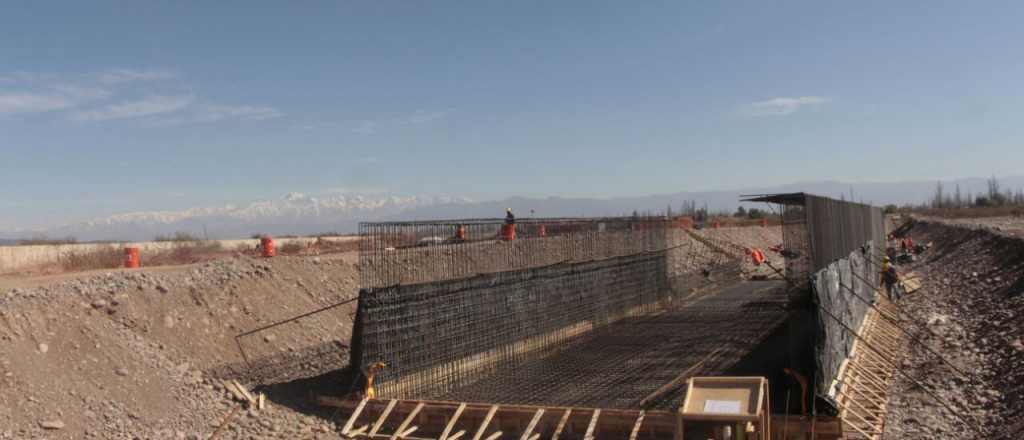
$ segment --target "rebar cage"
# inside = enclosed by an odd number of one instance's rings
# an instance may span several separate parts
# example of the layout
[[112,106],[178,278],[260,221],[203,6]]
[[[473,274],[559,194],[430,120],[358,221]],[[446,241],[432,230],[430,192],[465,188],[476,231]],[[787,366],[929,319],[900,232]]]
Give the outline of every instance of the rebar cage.
[[377,395],[401,398],[445,395],[505,366],[521,363],[524,359],[557,351],[575,338],[629,317],[643,315],[712,272],[726,274],[737,272],[743,252],[716,234],[685,229],[688,223],[663,218],[629,217],[589,219],[525,219],[508,225],[503,219],[486,219],[416,222],[361,223],[360,298],[353,340],[352,362],[365,370],[378,361],[388,365],[375,376]]

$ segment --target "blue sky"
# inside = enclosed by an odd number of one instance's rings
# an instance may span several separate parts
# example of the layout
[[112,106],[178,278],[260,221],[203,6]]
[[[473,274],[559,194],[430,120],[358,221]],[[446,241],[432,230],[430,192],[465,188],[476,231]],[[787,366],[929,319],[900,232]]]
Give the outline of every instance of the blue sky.
[[887,181],[1020,174],[1023,157],[1024,2],[573,2],[406,2],[21,2],[4,5],[0,28],[0,227],[26,227],[132,210],[172,209],[279,196],[290,191],[325,193],[333,190],[462,195],[483,199],[510,196],[613,196],[761,186],[810,180]]

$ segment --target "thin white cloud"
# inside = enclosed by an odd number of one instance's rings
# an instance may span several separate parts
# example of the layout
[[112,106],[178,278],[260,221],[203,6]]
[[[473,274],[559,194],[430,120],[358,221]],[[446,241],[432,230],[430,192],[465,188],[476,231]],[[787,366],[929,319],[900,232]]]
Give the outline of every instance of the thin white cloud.
[[377,123],[373,121],[366,120],[360,122],[352,131],[359,134],[372,134],[376,132],[377,128]]
[[746,106],[746,113],[755,116],[770,116],[789,115],[805,107],[822,105],[828,103],[830,99],[820,96],[804,96],[800,97],[779,97],[766,100],[753,102]]
[[436,111],[430,112],[420,111],[415,113],[415,114],[408,118],[408,122],[412,124],[417,125],[426,123],[443,118],[447,115],[447,111]]
[[353,187],[339,187],[329,188],[324,191],[328,194],[347,195],[362,195],[381,194],[390,193],[389,189],[382,187],[368,187],[357,186]]
[[148,123],[159,125],[190,123],[209,123],[233,120],[260,121],[282,116],[284,112],[269,106],[243,105],[225,105],[193,95],[189,84],[181,79],[176,71],[151,69],[108,69],[100,71],[72,74],[41,72],[18,72],[0,73],[0,114],[61,111],[67,119],[79,122],[97,122],[146,118]]
[[24,93],[0,93],[0,113],[30,113],[45,112],[66,109],[75,105],[74,101],[63,97],[40,94]]
[[202,109],[194,118],[195,122],[214,122],[231,119],[234,120],[264,120],[279,117],[284,114],[280,111],[271,107],[249,106],[239,106],[211,105]]
[[105,84],[114,84],[138,81],[153,81],[168,80],[176,78],[177,74],[175,72],[167,70],[143,70],[121,69],[112,69],[100,73],[96,76],[99,82]]
[[183,96],[153,96],[137,100],[118,103],[92,110],[77,112],[71,115],[71,120],[90,122],[137,118],[174,113],[184,110],[193,103],[194,97],[190,95]]

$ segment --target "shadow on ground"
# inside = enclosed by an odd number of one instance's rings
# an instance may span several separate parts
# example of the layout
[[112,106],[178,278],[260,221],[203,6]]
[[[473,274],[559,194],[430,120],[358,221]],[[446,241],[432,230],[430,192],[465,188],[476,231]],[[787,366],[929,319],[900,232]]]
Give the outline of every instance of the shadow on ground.
[[334,409],[317,405],[314,399],[318,395],[343,396],[358,387],[354,380],[360,378],[349,365],[349,351],[347,346],[337,341],[332,341],[300,350],[284,352],[251,360],[248,364],[244,362],[238,362],[221,365],[207,371],[206,376],[224,380],[235,380],[247,384],[255,384],[253,391],[264,394],[271,403],[282,406],[303,414],[315,416],[331,421],[337,413]]

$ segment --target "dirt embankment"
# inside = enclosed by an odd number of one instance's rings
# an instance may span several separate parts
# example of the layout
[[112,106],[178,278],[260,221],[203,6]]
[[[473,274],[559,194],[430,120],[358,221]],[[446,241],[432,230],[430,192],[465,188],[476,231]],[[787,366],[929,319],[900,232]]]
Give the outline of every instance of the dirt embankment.
[[[899,304],[906,314],[904,326],[920,334],[920,342],[907,341],[900,370],[926,386],[920,387],[905,376],[898,376],[890,392],[890,414],[886,425],[887,437],[904,439],[967,438],[1017,439],[1024,437],[1024,240],[982,229],[974,229],[930,221],[918,221],[904,231],[918,243],[932,242],[935,246],[909,267],[900,267],[905,271],[914,270],[922,276],[922,289],[905,297]],[[931,346],[966,375],[961,377],[941,360],[925,351],[922,346]]]
[[222,434],[221,438],[335,438],[314,409],[305,407],[306,393],[289,386],[290,381],[319,375],[346,366],[354,303],[242,339],[254,367],[244,365],[233,338],[236,334],[356,296],[356,256],[350,253],[316,257],[238,258],[158,270],[96,272],[73,278],[64,277],[0,281],[0,439],[63,438],[207,438],[235,404],[221,382],[230,377],[247,384],[280,384],[268,389],[269,404],[265,412],[241,412]]

